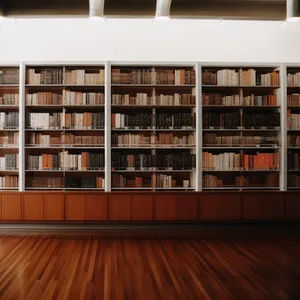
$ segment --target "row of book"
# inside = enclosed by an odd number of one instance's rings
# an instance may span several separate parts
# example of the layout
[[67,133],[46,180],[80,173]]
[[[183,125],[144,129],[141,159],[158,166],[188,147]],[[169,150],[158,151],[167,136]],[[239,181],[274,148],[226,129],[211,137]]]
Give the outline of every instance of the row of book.
[[0,129],[10,129],[17,128],[19,124],[19,113],[17,112],[0,112]]
[[0,105],[12,105],[14,106],[19,105],[19,94],[13,93],[9,94],[5,93],[6,94],[0,95]]
[[287,141],[288,147],[300,147],[300,136],[292,135],[288,135],[287,137]]
[[7,171],[12,170],[12,171],[20,169],[19,168],[19,154],[5,154],[0,157],[0,170],[4,171],[7,170]]
[[203,170],[230,171],[251,170],[275,170],[279,169],[280,163],[280,153],[267,153],[247,154],[243,154],[229,152],[217,154],[215,154],[208,152],[203,152],[202,157],[203,164],[202,166]]
[[57,154],[28,155],[27,160],[27,169],[30,170],[77,170],[81,171],[92,170],[103,170],[105,162],[104,161],[104,153],[96,153],[82,152],[79,154],[69,154],[68,151],[64,151]]
[[287,95],[287,105],[290,106],[300,106],[300,94],[290,94],[292,95]]
[[266,146],[271,145],[269,146],[279,145],[279,140],[278,136],[256,136],[258,135],[252,136],[236,136],[238,135],[229,136],[219,135],[215,133],[205,133],[203,136],[203,146],[210,145],[218,146],[229,145],[234,146],[234,145],[238,146],[257,145]]
[[190,180],[186,179],[178,178],[170,175],[160,174],[152,174],[149,178],[149,176],[140,177],[142,176],[122,175],[113,173],[111,178],[112,182],[112,188],[154,188],[152,189],[159,188],[191,188],[190,184]]
[[75,70],[66,70],[64,74],[64,84],[77,85],[86,85],[84,84],[91,85],[100,85],[104,84],[105,80],[105,71],[104,69],[92,70],[79,69]]
[[19,177],[17,176],[0,176],[0,189],[3,188],[18,188],[19,184]]
[[63,103],[63,96],[60,94],[53,92],[37,92],[39,93],[34,93],[26,94],[26,105],[62,105]]
[[290,109],[289,111],[288,109],[288,121],[287,119],[288,125],[288,129],[296,130],[300,129],[300,114],[292,114]]
[[65,128],[70,129],[104,129],[104,123],[105,121],[103,112],[95,113],[87,112],[83,112],[85,113],[66,113],[65,116]]
[[0,84],[2,85],[9,84],[13,85],[15,84],[19,84],[19,69],[17,68],[1,68],[0,73]]
[[288,162],[288,169],[291,170],[300,170],[300,153],[296,152],[294,152],[288,151],[288,156],[287,154]]
[[161,145],[186,146],[190,146],[195,145],[195,139],[194,134],[159,133],[155,135],[151,133],[147,134],[148,133],[128,133],[130,134],[124,133],[112,133],[112,145],[115,146],[143,146],[143,145],[147,146],[151,145],[157,147]]
[[288,72],[287,79],[287,86],[290,87],[296,87],[300,86],[300,72],[298,72],[293,74],[289,73]]
[[[60,136],[54,136],[47,134],[34,133],[30,133],[28,136],[27,140],[27,144],[32,145],[41,145],[45,146],[58,145],[83,145],[87,146],[94,145],[100,146],[98,145],[104,145],[104,135],[99,135],[99,134],[91,136],[89,135],[81,135],[68,133],[64,133]],[[1,142],[1,138],[0,136],[0,140]]]
[[238,94],[234,95],[226,95],[218,94],[214,93],[214,94],[209,93],[211,94],[204,93],[202,96],[202,104],[205,105],[216,105],[239,106],[276,106],[277,104],[277,95],[270,94],[261,96],[259,96],[252,94],[248,96],[244,97]]
[[27,70],[27,84],[35,85],[52,84],[62,84],[63,82],[63,70],[61,69],[55,69],[51,68],[45,69],[38,69],[40,68],[34,69],[30,68],[28,69]]
[[51,113],[30,113],[28,114],[27,125],[29,128],[36,129],[60,129],[64,127],[64,118],[63,120],[64,114],[61,112],[55,112]]
[[196,167],[196,155],[188,152],[180,152],[167,154],[163,153],[154,154],[146,153],[139,153],[131,154],[115,152],[112,152],[112,170],[126,170],[130,171],[139,170],[191,170]]
[[280,113],[251,113],[249,112],[245,113],[241,116],[238,112],[220,113],[213,112],[203,113],[203,129],[238,129],[238,127],[242,126],[246,129],[262,129],[262,127],[271,128],[275,127],[280,126]]
[[27,177],[26,180],[26,187],[35,188],[57,188],[61,189],[66,188],[74,189],[78,188],[87,189],[104,188],[105,184],[104,181],[104,177],[88,177],[80,178],[74,177],[74,175],[73,174],[71,178],[67,177],[66,178],[60,177],[41,177],[43,176],[35,177]]
[[300,176],[295,174],[289,174],[287,180],[287,186],[290,187],[299,188],[300,186]]
[[142,69],[117,69],[113,68],[112,71],[112,84],[151,84],[180,85],[190,84],[192,85],[196,83],[195,75],[195,71],[192,69],[184,69],[176,70],[172,69],[166,70]]
[[278,172],[271,172],[269,173],[264,173],[259,176],[255,178],[248,176],[234,176],[230,177],[226,175],[227,178],[223,178],[223,177],[210,174],[203,175],[203,188],[220,188],[225,187],[230,188],[237,187],[254,187],[252,188],[259,187],[279,187],[279,176]]
[[9,132],[5,134],[7,135],[0,136],[0,148],[2,147],[15,146],[19,144],[19,133],[17,132]]
[[249,69],[247,70],[241,69],[238,70],[232,69],[213,70],[207,69],[202,72],[202,84],[205,85],[235,86],[279,86],[280,80],[279,76],[279,72],[274,71],[272,72],[258,72],[254,69]]

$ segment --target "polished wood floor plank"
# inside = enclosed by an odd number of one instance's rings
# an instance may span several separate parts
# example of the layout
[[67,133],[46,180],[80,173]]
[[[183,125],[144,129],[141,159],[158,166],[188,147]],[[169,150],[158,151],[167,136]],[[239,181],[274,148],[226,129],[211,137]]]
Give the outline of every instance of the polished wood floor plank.
[[146,300],[165,299],[169,300],[220,299],[224,300],[239,299],[247,300],[274,299],[300,299],[300,231],[260,232],[262,231],[208,232],[170,234],[161,232],[125,233],[79,233],[4,233],[0,230],[0,300],[27,300],[41,299],[74,300],[78,299],[125,300],[137,299]]

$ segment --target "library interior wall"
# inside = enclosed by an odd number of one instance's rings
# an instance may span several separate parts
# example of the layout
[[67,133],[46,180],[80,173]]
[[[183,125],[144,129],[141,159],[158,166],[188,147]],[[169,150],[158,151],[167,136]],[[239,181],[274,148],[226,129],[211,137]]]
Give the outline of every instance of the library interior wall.
[[35,18],[21,19],[13,19],[9,18],[0,21],[0,61],[4,62],[21,61],[39,61],[43,62],[64,61],[191,61],[228,62],[287,62],[300,63],[300,23],[252,21],[232,21],[200,20],[172,20],[155,22],[151,19],[109,19],[105,22],[92,20],[87,18],[65,19],[48,18],[44,19]]

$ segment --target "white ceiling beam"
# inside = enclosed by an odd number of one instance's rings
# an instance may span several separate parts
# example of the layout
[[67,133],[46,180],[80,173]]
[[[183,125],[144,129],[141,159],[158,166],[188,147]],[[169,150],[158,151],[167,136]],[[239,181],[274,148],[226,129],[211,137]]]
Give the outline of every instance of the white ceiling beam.
[[287,20],[298,20],[299,18],[299,0],[286,0],[286,6]]
[[105,0],[89,0],[89,16],[92,17],[103,17],[104,15],[104,4]]
[[157,0],[156,5],[156,12],[155,16],[156,18],[163,17],[169,17],[170,15],[170,11],[172,0]]

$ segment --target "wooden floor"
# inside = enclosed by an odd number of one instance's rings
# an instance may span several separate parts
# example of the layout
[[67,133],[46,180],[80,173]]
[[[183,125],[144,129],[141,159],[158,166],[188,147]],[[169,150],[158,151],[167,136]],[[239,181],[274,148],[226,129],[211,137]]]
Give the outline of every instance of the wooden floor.
[[297,232],[281,231],[266,232],[259,230],[245,231],[237,230],[220,232],[214,231],[175,234],[142,232],[137,234],[131,233],[6,233],[0,232],[0,299],[37,299],[41,300],[52,299],[124,299],[135,300],[178,299],[182,300],[213,299],[219,300],[234,299],[300,299],[300,236]]

